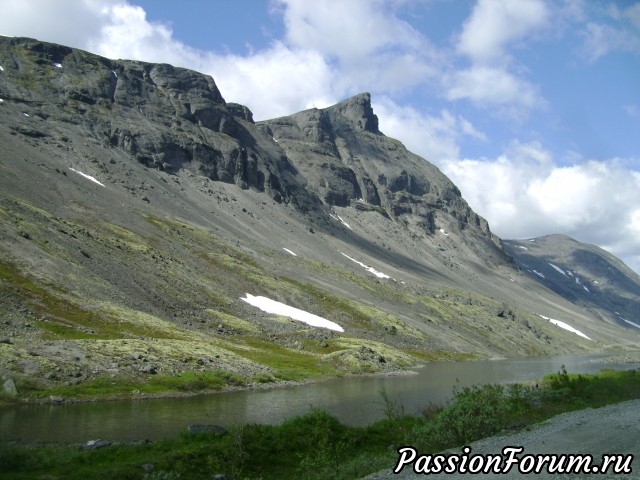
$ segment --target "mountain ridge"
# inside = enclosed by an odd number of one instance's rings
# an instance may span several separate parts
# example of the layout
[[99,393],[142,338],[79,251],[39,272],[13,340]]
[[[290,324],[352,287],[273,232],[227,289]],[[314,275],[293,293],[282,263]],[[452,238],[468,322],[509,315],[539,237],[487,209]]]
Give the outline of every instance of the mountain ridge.
[[[0,142],[0,231],[0,308],[6,315],[0,334],[0,372],[28,393],[62,385],[79,388],[105,376],[147,386],[153,376],[179,376],[186,372],[228,372],[249,383],[320,378],[331,375],[396,371],[430,360],[500,357],[634,348],[637,333],[603,308],[572,303],[521,269],[486,222],[469,207],[454,184],[434,166],[379,131],[369,94],[360,94],[325,109],[311,109],[276,119],[254,122],[249,108],[226,101],[210,76],[164,64],[107,59],[79,50],[30,39],[0,37]],[[340,334],[260,310],[241,299],[261,296],[318,315],[344,328]],[[543,317],[559,319],[587,333],[591,341],[557,327]]]

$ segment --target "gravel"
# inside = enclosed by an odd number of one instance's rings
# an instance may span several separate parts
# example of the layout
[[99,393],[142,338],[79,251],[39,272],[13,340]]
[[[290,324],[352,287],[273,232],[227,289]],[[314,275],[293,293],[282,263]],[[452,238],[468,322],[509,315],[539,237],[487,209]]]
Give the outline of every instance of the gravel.
[[[524,446],[523,454],[592,454],[594,465],[602,463],[602,455],[609,454],[637,455],[640,450],[640,400],[634,400],[596,409],[587,409],[559,415],[533,427],[528,431],[495,436],[471,443],[471,454],[499,454],[505,446]],[[413,473],[411,466],[407,466],[397,475],[392,473],[391,469],[369,476],[366,480],[429,478],[454,480],[460,478],[508,479],[527,478],[570,479],[640,479],[640,467],[638,459],[634,459],[630,464],[632,473],[625,475],[609,475],[584,474],[580,475],[554,474],[525,475],[519,473],[515,467],[507,474],[447,474],[420,475]],[[460,453],[462,449],[452,449],[446,453]]]

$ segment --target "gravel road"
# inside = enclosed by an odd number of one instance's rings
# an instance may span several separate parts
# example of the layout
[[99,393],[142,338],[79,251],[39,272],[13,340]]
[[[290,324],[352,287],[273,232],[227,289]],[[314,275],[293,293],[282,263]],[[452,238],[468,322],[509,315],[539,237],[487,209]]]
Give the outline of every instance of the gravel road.
[[[591,454],[593,458],[593,465],[600,465],[604,454],[614,454],[633,455],[634,459],[630,462],[631,474],[611,474],[613,466],[608,469],[609,474],[545,474],[520,474],[515,466],[508,474],[415,474],[409,464],[398,474],[393,474],[391,469],[366,477],[366,480],[403,479],[425,478],[454,480],[460,478],[509,479],[532,478],[561,479],[640,479],[640,462],[637,458],[640,454],[640,400],[634,400],[597,409],[588,409],[562,414],[533,427],[530,431],[525,431],[492,437],[472,443],[470,455],[479,454],[500,454],[505,446],[522,446],[525,450],[519,455],[536,454]],[[452,449],[446,453],[461,453],[461,449]]]

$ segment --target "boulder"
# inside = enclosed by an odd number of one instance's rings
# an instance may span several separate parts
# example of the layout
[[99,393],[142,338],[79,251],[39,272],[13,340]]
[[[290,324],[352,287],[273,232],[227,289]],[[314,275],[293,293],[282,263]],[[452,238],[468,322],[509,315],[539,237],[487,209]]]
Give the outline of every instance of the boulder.
[[3,384],[3,393],[8,396],[13,397],[19,396],[18,395],[18,391],[13,379],[9,378]]

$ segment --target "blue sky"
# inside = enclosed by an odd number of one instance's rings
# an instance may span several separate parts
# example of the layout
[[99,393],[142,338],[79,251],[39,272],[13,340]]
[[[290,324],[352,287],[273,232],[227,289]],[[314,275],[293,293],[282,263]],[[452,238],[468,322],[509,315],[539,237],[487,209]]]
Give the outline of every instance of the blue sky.
[[472,207],[488,219],[493,230],[503,238],[523,238],[561,232],[608,249],[640,272],[640,1],[525,0],[280,0],[206,1],[100,0],[24,0],[3,2],[0,34],[27,36],[71,45],[109,57],[168,62],[212,74],[226,100],[248,105],[257,120],[289,114],[309,107],[324,107],[360,92],[369,91],[383,131],[435,164],[457,184]]

